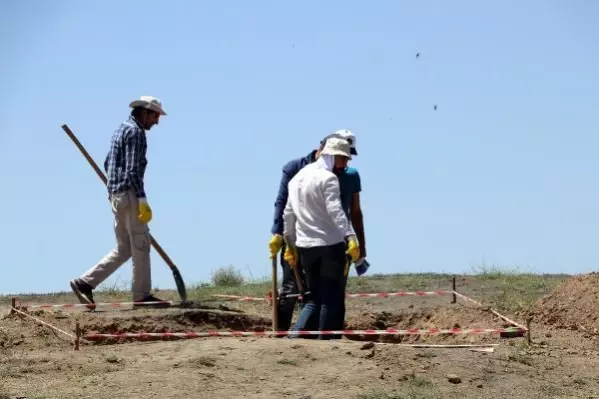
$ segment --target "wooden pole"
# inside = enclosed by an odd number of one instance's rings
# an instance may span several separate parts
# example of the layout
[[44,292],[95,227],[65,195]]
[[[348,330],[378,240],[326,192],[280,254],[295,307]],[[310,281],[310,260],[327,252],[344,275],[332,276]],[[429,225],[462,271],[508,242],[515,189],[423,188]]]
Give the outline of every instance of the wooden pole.
[[11,299],[11,307],[10,314],[14,314],[15,313],[14,310],[16,307],[16,299],[17,298],[13,297]]
[[273,300],[272,305],[272,325],[273,331],[278,331],[278,311],[279,299],[277,287],[277,258],[275,254],[272,259],[272,288],[271,286]]
[[81,331],[79,322],[77,320],[76,325],[76,337],[74,345],[74,349],[79,351],[80,345]]
[[452,289],[454,293],[452,295],[452,299],[451,303],[453,304],[457,302],[457,298],[455,293],[456,289],[456,279],[454,275],[452,278]]
[[532,344],[531,337],[530,325],[531,323],[531,318],[527,318],[526,323],[526,327],[527,329],[526,334],[528,346]]

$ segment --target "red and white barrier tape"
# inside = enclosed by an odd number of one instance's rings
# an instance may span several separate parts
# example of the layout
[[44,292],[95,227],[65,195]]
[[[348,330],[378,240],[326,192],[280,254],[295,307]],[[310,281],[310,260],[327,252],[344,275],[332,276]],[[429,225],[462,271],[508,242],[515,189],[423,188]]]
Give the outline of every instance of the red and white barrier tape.
[[426,329],[413,329],[401,330],[397,329],[377,330],[353,330],[311,331],[289,331],[285,330],[279,331],[215,331],[193,332],[184,332],[178,333],[174,332],[154,333],[119,333],[113,334],[91,333],[83,336],[87,339],[116,338],[128,338],[161,337],[165,338],[172,337],[188,338],[209,337],[245,337],[258,336],[319,335],[410,335],[471,334],[506,333],[523,331],[518,327],[511,328],[500,328],[486,329],[482,328],[464,329],[455,328],[442,330],[434,328]]
[[173,305],[180,304],[180,301],[156,301],[152,302],[125,302],[107,303],[85,304],[41,304],[31,305],[23,304],[19,303],[19,306],[29,309],[36,309],[59,308],[83,308],[94,309],[99,306],[117,307],[130,306],[134,305],[137,306],[147,306],[160,304],[164,305],[166,304]]
[[[172,305],[170,306],[181,304],[181,301],[156,301],[154,302],[116,302],[89,304],[83,304],[79,303],[73,304],[35,304],[31,305],[19,303],[19,307],[24,307],[28,309],[74,308],[83,308],[94,309],[97,307],[111,307],[116,308],[129,306]],[[439,290],[434,291],[397,292],[363,293],[346,294],[346,298],[384,298],[395,297],[418,296],[439,296],[452,294],[454,291]],[[264,298],[256,297],[233,295],[214,294],[211,296],[225,299],[245,302],[258,301],[268,301],[272,300],[270,295]],[[301,298],[301,294],[290,294],[285,296],[288,298],[296,297]]]
[[[395,297],[418,296],[439,296],[452,294],[454,291],[439,290],[434,291],[426,291],[404,292],[394,292],[386,293],[388,292],[372,293],[362,293],[346,294],[346,298],[384,298]],[[266,298],[233,295],[232,295],[214,294],[212,296],[230,300],[245,301],[257,301],[272,300],[270,295]],[[294,297],[301,298],[302,294],[290,294],[283,296],[286,298],[292,298]]]

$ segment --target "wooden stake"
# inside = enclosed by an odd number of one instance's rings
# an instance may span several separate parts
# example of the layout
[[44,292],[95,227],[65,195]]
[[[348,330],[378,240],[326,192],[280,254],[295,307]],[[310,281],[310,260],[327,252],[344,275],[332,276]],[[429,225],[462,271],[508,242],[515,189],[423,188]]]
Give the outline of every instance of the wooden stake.
[[531,337],[530,325],[531,323],[531,318],[527,318],[526,323],[526,327],[527,329],[526,334],[528,346],[532,344]]
[[456,279],[454,275],[452,278],[452,290],[455,292],[452,295],[452,299],[451,303],[453,304],[457,302],[457,298],[455,293],[456,289]]
[[76,334],[75,345],[74,349],[79,351],[80,345],[81,331],[79,322],[77,320],[76,325]]
[[275,254],[272,260],[272,288],[271,286],[273,300],[272,305],[272,325],[273,331],[278,331],[278,310],[279,298],[277,290],[277,259]]
[[11,299],[11,307],[10,314],[14,314],[15,313],[14,310],[16,307],[16,299],[17,298],[13,297]]

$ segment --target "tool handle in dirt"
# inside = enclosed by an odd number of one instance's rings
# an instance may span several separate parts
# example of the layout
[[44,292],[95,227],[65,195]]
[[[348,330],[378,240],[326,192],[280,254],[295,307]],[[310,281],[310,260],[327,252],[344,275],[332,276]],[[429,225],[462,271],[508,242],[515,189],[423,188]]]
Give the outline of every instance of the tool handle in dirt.
[[[172,271],[179,295],[183,302],[187,301],[187,296],[185,284],[178,268],[167,254],[150,233],[151,244],[167,264]],[[107,185],[107,178],[90,155],[83,146],[68,126],[65,124],[61,126],[67,134],[78,148],[83,155],[105,185]]]
[[301,265],[298,261],[295,266],[296,267],[292,267],[297,286],[300,293],[300,294],[305,295],[303,281],[301,277],[301,273],[300,273],[299,269]]
[[273,254],[272,261],[272,288],[271,286],[273,302],[272,311],[272,325],[273,331],[278,331],[278,311],[279,297],[277,289],[277,256]]

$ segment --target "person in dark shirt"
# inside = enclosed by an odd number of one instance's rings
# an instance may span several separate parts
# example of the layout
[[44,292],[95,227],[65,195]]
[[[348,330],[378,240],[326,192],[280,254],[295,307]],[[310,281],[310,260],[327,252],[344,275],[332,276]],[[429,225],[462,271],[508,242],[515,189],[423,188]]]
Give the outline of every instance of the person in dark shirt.
[[134,302],[163,302],[151,294],[151,276],[150,253],[151,244],[148,224],[152,218],[152,211],[148,203],[144,187],[144,177],[147,164],[146,154],[147,150],[146,132],[159,123],[160,115],[166,115],[161,102],[156,97],[143,96],[129,104],[132,110],[128,119],[120,124],[112,136],[111,143],[104,165],[107,176],[107,189],[114,217],[114,229],[117,246],[79,278],[70,281],[71,288],[82,303],[94,305],[93,290],[128,260],[132,258],[132,289]]

